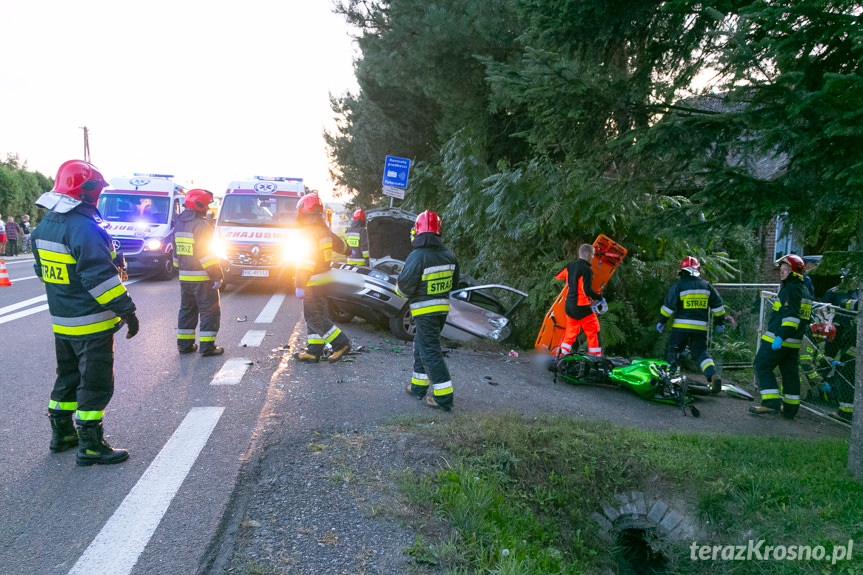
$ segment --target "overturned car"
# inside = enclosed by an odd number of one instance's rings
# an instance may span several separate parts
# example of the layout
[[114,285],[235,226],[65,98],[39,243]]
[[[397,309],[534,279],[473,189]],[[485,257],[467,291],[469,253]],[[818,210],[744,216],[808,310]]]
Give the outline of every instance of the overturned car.
[[[333,263],[333,279],[337,284],[354,287],[339,290],[328,297],[328,313],[335,322],[347,322],[356,316],[372,322],[388,325],[393,335],[404,340],[413,339],[415,327],[406,298],[396,294],[397,279],[411,250],[410,235],[416,216],[409,212],[396,208],[366,211],[370,250],[370,267],[352,265],[344,263]],[[504,341],[511,334],[510,321],[515,311],[529,294],[508,286],[497,284],[480,285],[468,276],[463,276],[459,286],[450,293],[450,310],[442,336],[448,339],[460,341],[473,341],[486,339],[498,342]]]

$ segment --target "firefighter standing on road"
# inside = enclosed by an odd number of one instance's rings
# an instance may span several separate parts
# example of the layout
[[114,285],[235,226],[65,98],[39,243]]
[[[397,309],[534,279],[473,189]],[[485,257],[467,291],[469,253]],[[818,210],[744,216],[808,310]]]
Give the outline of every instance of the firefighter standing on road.
[[578,259],[570,263],[556,275],[555,279],[566,280],[569,288],[565,302],[565,313],[567,317],[565,333],[559,348],[559,355],[566,355],[570,353],[580,331],[584,330],[588,343],[588,354],[595,357],[601,357],[602,351],[599,341],[600,324],[596,312],[603,313],[608,309],[604,298],[592,289],[593,276],[591,267],[591,263],[596,249],[590,244],[582,244],[578,251]]
[[707,347],[707,339],[709,315],[713,314],[717,333],[724,332],[725,309],[720,295],[710,282],[700,277],[700,264],[695,257],[687,256],[681,263],[679,273],[680,279],[671,286],[660,309],[660,316],[656,328],[661,334],[667,320],[673,315],[672,329],[667,346],[667,361],[671,364],[677,364],[680,355],[688,346],[706,379],[711,383],[711,393],[715,395],[721,391],[721,381]]
[[359,209],[354,212],[351,224],[345,234],[346,242],[351,251],[347,256],[347,263],[352,265],[369,266],[370,262],[368,231],[366,225],[366,219],[364,210]]
[[222,355],[225,349],[214,344],[220,325],[220,299],[219,290],[222,285],[223,273],[217,257],[211,249],[213,226],[206,218],[207,209],[213,198],[212,192],[201,189],[193,189],[185,194],[185,210],[180,214],[174,233],[174,266],[178,268],[181,292],[181,300],[178,318],[177,343],[179,354],[194,353],[199,348],[195,341],[195,333],[200,314],[200,354],[204,357]]
[[[456,258],[452,252],[444,246],[441,240],[441,217],[428,210],[419,215],[415,222],[415,234],[411,243],[414,249],[407,258],[397,283],[397,290],[403,297],[407,297],[416,328],[414,339],[414,364],[412,381],[407,387],[408,393],[420,400],[424,397],[428,405],[449,411],[453,405],[453,389],[450,373],[444,360],[440,344],[440,335],[445,323],[449,309],[449,292],[458,284],[459,270]],[[432,394],[427,394],[431,383]]]
[[[799,362],[800,347],[804,336],[808,331],[812,305],[812,295],[803,280],[804,263],[800,255],[790,254],[779,259],[775,264],[779,266],[782,285],[768,322],[767,331],[764,335],[754,361],[754,367],[761,395],[761,405],[748,408],[753,415],[774,414],[781,412],[786,419],[793,419],[799,410],[800,397]],[[782,377],[782,388],[781,393],[773,370],[778,366]]]
[[[96,206],[100,193],[108,184],[95,167],[84,161],[72,160],[60,165],[53,190],[40,196],[35,204],[49,211],[32,234],[36,272],[45,285],[55,340],[57,375],[49,403],[49,416],[52,429],[51,452],[60,452],[78,446],[76,464],[82,466],[119,463],[129,458],[126,450],[111,448],[103,438],[102,418],[114,391],[113,355],[114,333],[125,323],[128,329],[126,338],[134,337],[139,328],[135,305],[121,282],[114,258],[111,238],[99,224],[101,220]],[[73,422],[73,413],[77,415],[77,436]]]
[[324,219],[323,206],[317,194],[308,194],[300,199],[297,205],[297,222],[310,245],[310,252],[305,260],[297,265],[295,287],[303,292],[303,310],[308,330],[306,351],[292,354],[295,360],[306,363],[319,363],[326,344],[330,344],[333,350],[327,361],[332,363],[339,360],[351,350],[350,340],[328,317],[326,311],[326,291],[329,280],[328,274],[333,251],[347,255],[348,249],[345,243],[328,228]]

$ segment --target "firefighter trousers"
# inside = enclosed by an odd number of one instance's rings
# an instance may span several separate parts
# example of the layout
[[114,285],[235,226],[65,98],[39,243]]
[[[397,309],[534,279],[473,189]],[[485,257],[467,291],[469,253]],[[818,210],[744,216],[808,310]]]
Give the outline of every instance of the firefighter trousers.
[[307,287],[304,291],[303,300],[303,308],[304,316],[307,326],[307,352],[319,358],[322,356],[325,345],[329,343],[334,351],[342,348],[349,343],[349,339],[329,318],[326,312],[326,296],[317,288],[311,288]]
[[667,361],[671,364],[678,364],[680,354],[688,347],[693,357],[698,363],[701,370],[705,377],[709,380],[716,372],[715,364],[707,348],[707,334],[706,332],[677,329],[672,328],[667,347]]
[[55,351],[57,363],[55,384],[50,396],[49,409],[52,413],[77,411],[78,419],[84,421],[101,419],[114,391],[114,374],[113,370],[114,352],[114,337],[113,333],[92,339],[76,340],[63,339],[55,336]]
[[580,331],[583,329],[588,343],[588,354],[595,356],[602,356],[602,350],[599,341],[600,324],[595,313],[592,313],[582,319],[577,319],[567,316],[565,333],[560,345],[560,350],[563,356],[570,353]]
[[[799,348],[793,348],[783,347],[778,350],[773,350],[769,342],[761,341],[753,366],[757,378],[761,396],[761,405],[777,409],[781,407],[786,417],[793,418],[799,409],[800,397],[799,358]],[[782,386],[781,391],[774,372],[777,366],[782,377]]]
[[195,342],[195,333],[200,315],[199,348],[199,353],[205,353],[214,349],[216,336],[220,326],[220,299],[219,290],[213,289],[211,281],[199,282],[181,281],[181,301],[178,319],[177,344],[180,352],[189,352]]
[[411,392],[418,397],[423,397],[427,394],[430,385],[435,402],[442,407],[451,408],[453,404],[453,388],[450,373],[444,359],[440,342],[440,335],[446,321],[446,314],[438,315],[420,315],[414,317],[416,329],[413,348],[414,354],[414,363]]

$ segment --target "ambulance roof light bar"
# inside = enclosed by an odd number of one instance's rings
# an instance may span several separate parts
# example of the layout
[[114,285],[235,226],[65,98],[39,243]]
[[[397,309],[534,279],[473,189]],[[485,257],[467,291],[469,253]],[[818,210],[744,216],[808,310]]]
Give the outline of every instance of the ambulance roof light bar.
[[303,180],[302,178],[290,177],[283,177],[261,176],[254,176],[254,179],[258,180],[267,181],[293,181],[302,182]]
[[152,177],[169,179],[174,178],[174,175],[166,174],[157,174],[139,173],[135,173],[132,175],[139,177]]

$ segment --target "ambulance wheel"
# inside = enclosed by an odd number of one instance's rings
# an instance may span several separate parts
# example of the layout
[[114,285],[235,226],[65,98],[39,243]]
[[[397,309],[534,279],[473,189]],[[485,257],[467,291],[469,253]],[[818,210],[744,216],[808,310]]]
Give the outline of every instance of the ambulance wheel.
[[413,340],[416,331],[416,327],[409,305],[405,305],[397,315],[389,319],[389,325],[391,333],[396,337],[403,340]]
[[159,281],[168,281],[172,279],[175,274],[175,270],[173,265],[172,257],[165,260],[155,278]]

